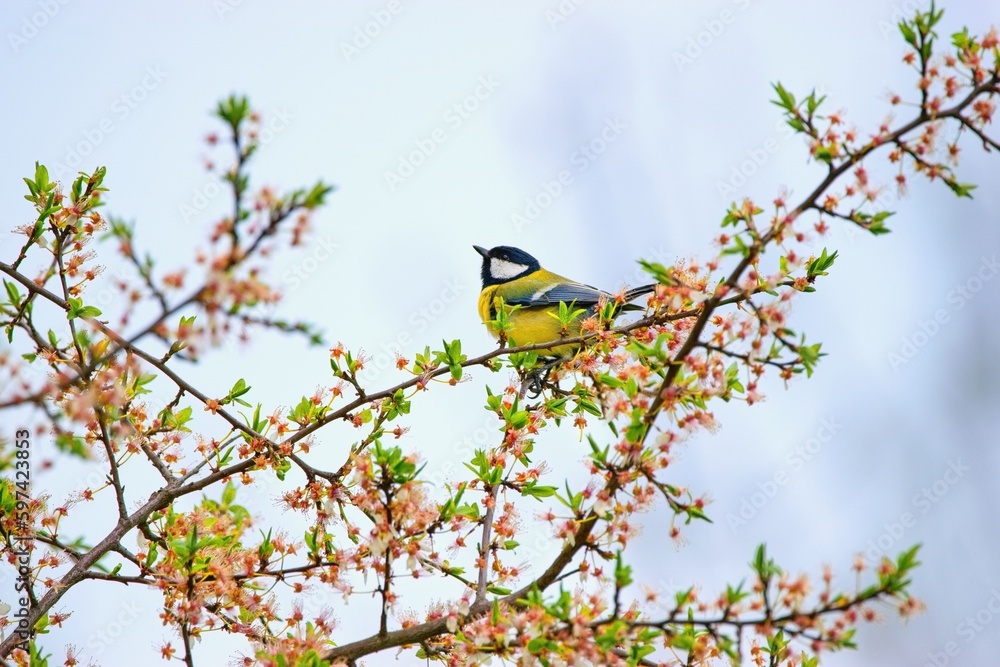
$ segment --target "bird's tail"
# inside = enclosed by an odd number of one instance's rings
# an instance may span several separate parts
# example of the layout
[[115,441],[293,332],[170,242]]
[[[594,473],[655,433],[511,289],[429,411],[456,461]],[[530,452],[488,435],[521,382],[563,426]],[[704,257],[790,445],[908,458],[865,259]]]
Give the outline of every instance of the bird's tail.
[[625,292],[624,297],[626,302],[630,302],[643,295],[654,291],[657,285],[656,283],[633,288]]
[[621,311],[632,311],[643,310],[644,307],[628,303],[641,296],[653,292],[655,289],[657,284],[654,283],[630,289],[624,293],[624,300],[625,302],[621,308]]

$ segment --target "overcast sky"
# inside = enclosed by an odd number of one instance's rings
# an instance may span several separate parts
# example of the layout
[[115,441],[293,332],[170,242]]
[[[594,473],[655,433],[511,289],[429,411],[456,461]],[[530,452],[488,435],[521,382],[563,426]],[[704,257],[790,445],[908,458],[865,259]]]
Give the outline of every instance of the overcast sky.
[[[108,212],[137,222],[137,245],[156,251],[165,269],[184,265],[229,204],[202,166],[207,132],[221,130],[208,111],[229,92],[247,93],[271,134],[252,164],[253,183],[295,188],[323,178],[339,188],[318,216],[312,248],[276,257],[273,276],[287,291],[279,315],[316,322],[330,338],[375,354],[372,387],[389,386],[398,376],[383,366],[397,347],[411,352],[458,337],[471,355],[494,347],[476,317],[479,259],[470,245],[518,245],[549,269],[609,289],[641,282],[635,260],[708,256],[728,201],[748,196],[767,203],[785,186],[796,199],[818,182],[800,141],[784,131],[770,99],[773,80],[799,93],[815,87],[866,134],[885,117],[887,90],[912,93],[914,78],[902,63],[895,13],[918,3],[881,0],[825,2],[718,0],[695,2],[442,2],[266,3],[261,0],[106,4],[8,0],[0,11],[4,131],[0,136],[0,200],[8,202],[0,232],[33,219],[21,180],[39,159],[58,177],[106,164]],[[925,545],[913,589],[929,610],[905,624],[893,616],[859,631],[860,651],[831,656],[827,665],[991,664],[1000,650],[1000,536],[997,531],[1000,412],[1000,281],[995,278],[1000,242],[1000,159],[966,143],[960,179],[980,184],[973,200],[958,200],[946,189],[913,178],[910,197],[894,203],[893,234],[877,239],[838,227],[825,244],[842,255],[816,294],[798,300],[791,323],[828,351],[813,379],[767,385],[764,404],[720,407],[721,431],[689,441],[671,480],[711,494],[713,525],[692,526],[681,549],[668,544],[665,512],[649,515],[633,554],[638,579],[671,592],[697,582],[708,595],[749,575],[746,563],[762,540],[788,569],[815,573],[831,562],[848,588],[853,554],[883,547],[894,554],[919,541]],[[93,584],[67,595],[58,608],[77,613],[44,642],[61,664],[67,642],[99,665],[152,664],[165,637],[156,594]],[[264,406],[288,405],[330,381],[326,350],[263,334],[246,347],[227,346],[184,373],[209,393],[224,394],[235,377],[245,377]],[[485,382],[496,388],[504,381],[475,369],[470,382],[419,397],[403,447],[423,454],[434,479],[452,479],[456,453],[492,438],[495,426],[481,409]],[[943,34],[1000,23],[1000,2],[946,1]],[[579,479],[585,451],[572,428],[542,438],[559,462],[553,472]],[[100,468],[74,464],[36,475],[37,485],[61,499]],[[375,631],[375,620],[362,600],[347,608],[331,597],[345,642]],[[212,637],[196,648],[197,664],[225,664],[242,644]],[[246,500],[262,518],[274,520],[277,482]],[[331,428],[319,441],[340,448],[351,433]],[[10,599],[11,573],[0,568],[0,598]],[[20,240],[8,235],[0,244],[8,262]],[[367,664],[394,663],[391,651]]]

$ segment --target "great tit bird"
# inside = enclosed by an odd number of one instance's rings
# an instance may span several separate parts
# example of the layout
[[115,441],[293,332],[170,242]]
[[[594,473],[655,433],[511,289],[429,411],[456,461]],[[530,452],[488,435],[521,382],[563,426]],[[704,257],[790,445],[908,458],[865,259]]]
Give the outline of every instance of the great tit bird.
[[[510,310],[508,336],[513,344],[527,345],[556,341],[560,338],[562,326],[557,316],[560,302],[585,311],[568,326],[568,337],[580,336],[581,321],[597,313],[600,302],[615,302],[613,294],[571,280],[543,269],[535,258],[523,250],[508,246],[498,246],[488,250],[479,246],[472,246],[483,257],[481,273],[483,287],[477,304],[480,316],[494,338],[499,336],[491,321],[496,319],[501,300]],[[615,315],[624,310],[640,308],[627,303],[640,296],[652,292],[656,284],[648,284],[624,292],[624,303],[616,309]],[[569,344],[552,346],[551,355],[564,358],[574,354],[580,345]]]

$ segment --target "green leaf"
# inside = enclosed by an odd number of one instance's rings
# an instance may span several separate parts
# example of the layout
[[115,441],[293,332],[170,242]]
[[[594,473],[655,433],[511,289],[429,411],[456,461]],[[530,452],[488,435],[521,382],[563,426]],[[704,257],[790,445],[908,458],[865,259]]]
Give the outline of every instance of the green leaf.
[[36,187],[39,192],[44,192],[50,189],[49,175],[46,167],[36,161],[35,182]]
[[216,115],[227,123],[236,131],[241,123],[249,116],[250,108],[248,98],[244,96],[231,95],[219,103],[215,111]]
[[456,507],[455,514],[459,516],[464,516],[475,521],[480,517],[479,504],[467,504]]
[[251,407],[251,404],[239,398],[251,390],[251,387],[247,386],[245,380],[240,378],[234,385],[228,394],[224,398],[220,400],[220,404],[225,405],[234,402],[244,406],[245,407]]
[[894,212],[888,211],[881,211],[871,216],[864,214],[858,214],[858,217],[864,227],[874,235],[889,234],[891,230],[886,227],[884,223],[886,219],[894,214]]
[[812,261],[807,268],[807,275],[811,277],[828,275],[827,271],[834,263],[838,256],[838,251],[828,255],[827,249],[824,247],[820,256]]
[[781,568],[777,566],[772,559],[767,558],[766,545],[761,543],[757,549],[753,560],[751,566],[761,580],[769,580],[774,576],[781,574]]
[[898,556],[896,565],[899,571],[904,573],[920,565],[920,563],[917,559],[918,553],[922,545],[920,544],[916,544],[908,550],[902,553]]
[[312,209],[325,204],[326,196],[335,189],[334,186],[325,184],[320,180],[310,191],[305,197],[302,204],[303,208]]
[[3,280],[4,286],[12,307],[18,308],[20,305],[21,296],[15,284],[6,280]]
[[818,343],[811,345],[798,345],[798,353],[803,367],[806,372],[807,378],[811,376],[819,359],[826,354],[820,351],[822,343]]
[[643,260],[639,260],[639,263],[643,270],[650,274],[658,283],[665,284],[670,284],[672,283],[668,269],[660,263]]
[[67,319],[86,318],[93,318],[101,315],[102,313],[98,308],[91,306],[83,306],[81,299],[70,297],[68,303],[70,307],[67,313]]
[[531,483],[526,483],[522,489],[522,495],[533,497],[539,499],[556,495],[558,488],[554,486],[547,486],[539,485],[535,482],[529,482]]
[[772,86],[778,95],[779,100],[774,100],[771,102],[789,111],[795,110],[796,105],[795,98],[791,93],[784,88],[780,82],[775,82]]
[[969,183],[962,183],[949,179],[945,179],[945,182],[948,186],[957,196],[962,197],[972,198],[972,190],[976,189],[977,185]]
[[972,49],[973,41],[971,38],[967,26],[959,32],[953,33],[952,38],[952,44],[959,50]]
[[806,99],[806,107],[808,116],[812,118],[815,112],[827,97],[824,95],[817,98],[815,90],[814,89]]
[[906,42],[910,44],[915,48],[917,48],[917,40],[916,33],[911,26],[909,22],[904,20],[898,24],[899,29]]
[[622,556],[622,552],[620,550],[616,553],[615,576],[615,582],[616,588],[623,588],[629,585],[633,582],[632,573],[632,568],[624,563]]
[[229,481],[224,488],[222,495],[222,502],[223,506],[228,506],[232,504],[236,497],[236,488],[232,481]]

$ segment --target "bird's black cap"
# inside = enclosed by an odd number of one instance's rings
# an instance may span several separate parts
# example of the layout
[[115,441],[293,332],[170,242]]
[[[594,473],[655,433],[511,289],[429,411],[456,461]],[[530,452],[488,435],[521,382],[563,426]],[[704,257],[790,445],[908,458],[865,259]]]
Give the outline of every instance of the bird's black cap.
[[[503,283],[522,275],[536,271],[541,267],[538,260],[528,253],[518,248],[509,246],[497,246],[488,250],[480,246],[474,245],[473,247],[483,258],[481,275],[484,287]],[[516,276],[498,277],[492,274],[492,259],[498,259],[502,261],[525,266],[527,268]]]

